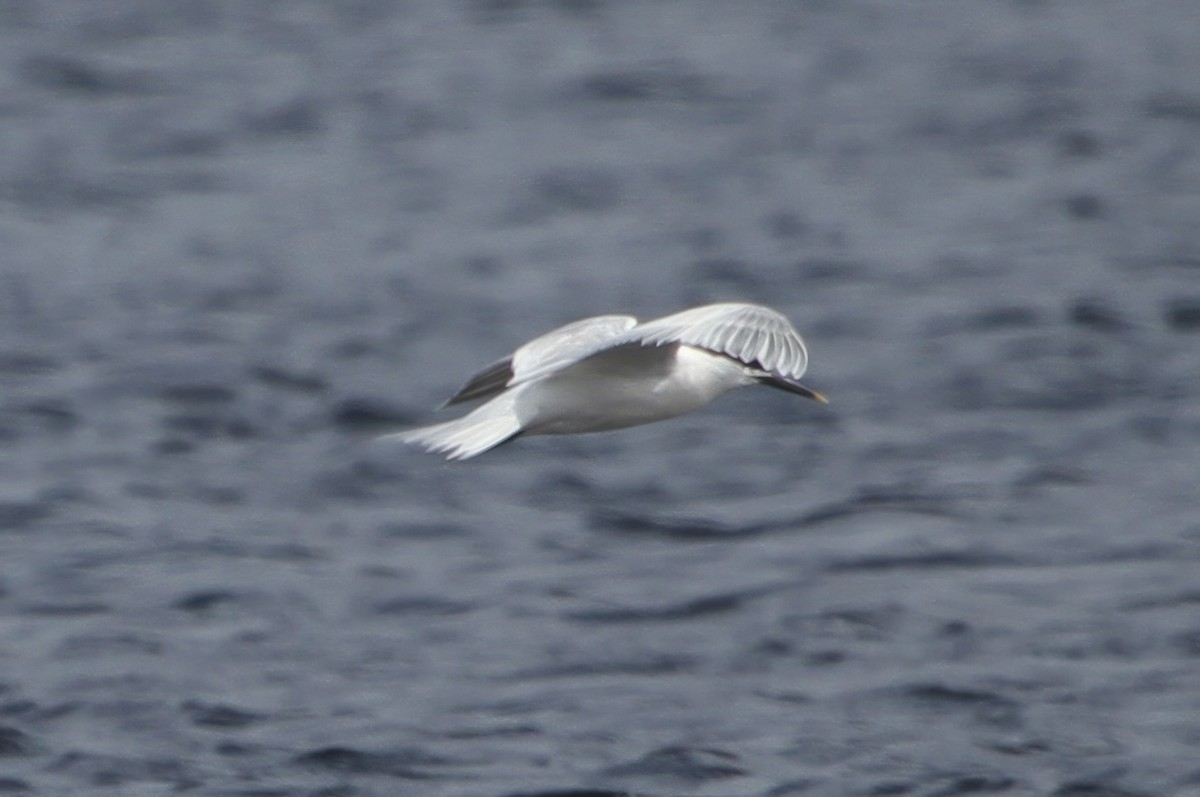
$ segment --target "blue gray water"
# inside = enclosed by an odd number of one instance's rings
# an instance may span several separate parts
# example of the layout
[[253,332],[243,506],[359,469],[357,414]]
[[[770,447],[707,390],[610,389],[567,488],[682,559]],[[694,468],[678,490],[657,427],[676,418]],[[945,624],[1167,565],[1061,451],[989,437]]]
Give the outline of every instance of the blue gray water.
[[[0,794],[44,795],[702,797],[819,795],[1194,797],[1200,793],[1200,49],[1192,0],[1163,0],[1153,11],[1113,2],[442,2],[61,1],[0,2]],[[370,442],[372,435],[424,422],[465,377],[555,324],[602,312],[654,316],[717,299],[763,301],[789,314],[811,345],[809,384],[831,396],[830,407],[749,389],[676,421],[607,435],[522,440],[464,464]]]

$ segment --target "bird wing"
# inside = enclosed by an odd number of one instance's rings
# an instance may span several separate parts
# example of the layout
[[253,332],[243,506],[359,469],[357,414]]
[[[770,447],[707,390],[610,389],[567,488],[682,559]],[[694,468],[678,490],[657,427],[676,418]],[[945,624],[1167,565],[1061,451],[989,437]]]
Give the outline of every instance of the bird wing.
[[504,391],[513,375],[512,366],[512,358],[508,357],[496,362],[475,374],[452,396],[441,405],[440,409],[461,403],[491,397]]
[[799,334],[787,318],[774,310],[758,305],[738,303],[721,303],[698,307],[638,325],[612,344],[617,345],[626,341],[658,346],[680,343],[727,355],[749,366],[760,368],[765,372],[792,379],[799,379],[806,370],[808,358],[806,346]]
[[619,338],[638,323],[635,317],[622,315],[607,315],[583,319],[563,326],[530,341],[517,349],[511,357],[497,362],[472,377],[444,406],[496,395],[513,386],[552,374],[611,347],[611,341]]
[[739,303],[721,303],[702,306],[640,324],[633,316],[615,315],[591,317],[562,326],[523,345],[509,358],[498,362],[473,377],[448,401],[447,405],[498,394],[509,388],[551,375],[600,353],[622,346],[659,346],[680,343],[723,354],[767,373],[798,380],[807,368],[807,350],[802,339],[789,320],[781,314],[763,306]]
[[533,380],[565,368],[608,348],[626,332],[636,326],[637,318],[624,315],[607,315],[588,318],[573,322],[558,328],[529,342],[517,349],[512,358],[513,372],[510,386]]

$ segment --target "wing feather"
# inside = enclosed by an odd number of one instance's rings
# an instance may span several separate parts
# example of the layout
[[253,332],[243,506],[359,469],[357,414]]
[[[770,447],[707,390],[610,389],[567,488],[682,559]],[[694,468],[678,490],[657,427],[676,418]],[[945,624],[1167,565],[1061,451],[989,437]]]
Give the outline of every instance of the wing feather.
[[630,316],[610,315],[584,319],[565,325],[532,340],[518,348],[511,356],[498,361],[472,376],[442,407],[496,396],[512,386],[553,373],[607,348],[606,342],[636,325],[636,319]]
[[513,375],[512,358],[508,357],[495,363],[472,376],[452,397],[443,403],[442,408],[465,402],[492,397],[504,391]]
[[575,364],[593,355],[610,348],[637,324],[637,318],[625,315],[608,315],[583,319],[560,327],[527,343],[516,350],[512,358],[512,376],[508,383],[510,387],[544,377]]
[[789,320],[778,312],[762,306],[738,303],[722,303],[699,307],[638,325],[610,345],[638,341],[645,345],[664,345],[670,343],[681,343],[721,353],[770,373],[793,379],[799,379],[806,370],[808,357],[804,342]]

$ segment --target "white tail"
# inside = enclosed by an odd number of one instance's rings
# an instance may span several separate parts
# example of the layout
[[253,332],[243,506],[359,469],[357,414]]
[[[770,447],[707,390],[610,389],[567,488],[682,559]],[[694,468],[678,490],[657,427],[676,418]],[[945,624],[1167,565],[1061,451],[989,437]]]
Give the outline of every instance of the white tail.
[[418,445],[431,452],[445,453],[448,460],[462,460],[476,456],[512,438],[521,431],[521,424],[514,411],[513,394],[505,393],[487,402],[465,416],[448,422],[381,436],[378,440],[398,440],[405,443]]

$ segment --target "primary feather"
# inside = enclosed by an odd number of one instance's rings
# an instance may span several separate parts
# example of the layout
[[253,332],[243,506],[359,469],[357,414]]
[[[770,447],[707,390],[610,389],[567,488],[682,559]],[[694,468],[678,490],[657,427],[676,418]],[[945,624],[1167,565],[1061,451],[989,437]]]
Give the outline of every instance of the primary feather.
[[662,345],[668,343],[681,343],[727,355],[749,366],[757,366],[763,371],[794,379],[800,378],[807,369],[808,355],[804,342],[786,317],[771,309],[756,305],[736,303],[723,303],[698,307],[639,325],[630,331],[627,337],[647,345]]

